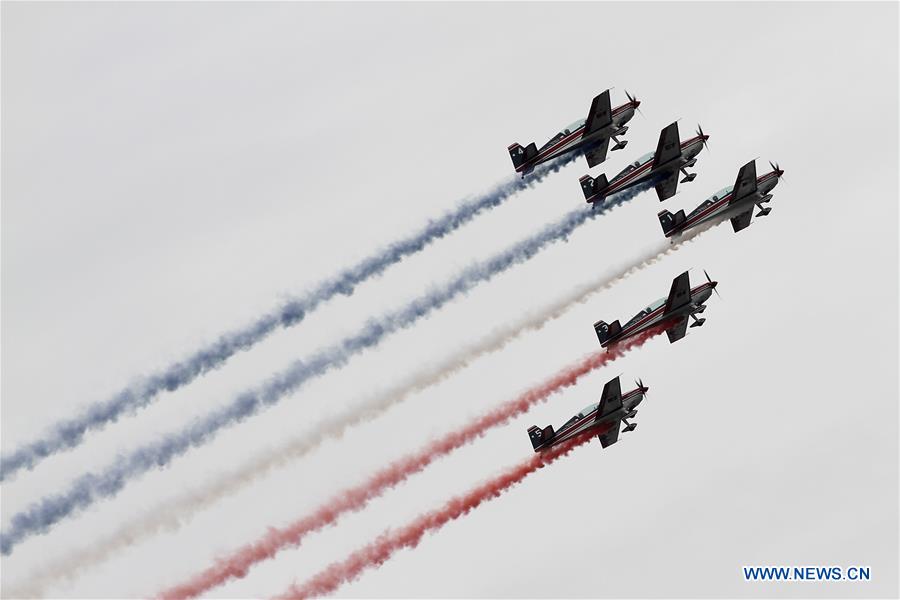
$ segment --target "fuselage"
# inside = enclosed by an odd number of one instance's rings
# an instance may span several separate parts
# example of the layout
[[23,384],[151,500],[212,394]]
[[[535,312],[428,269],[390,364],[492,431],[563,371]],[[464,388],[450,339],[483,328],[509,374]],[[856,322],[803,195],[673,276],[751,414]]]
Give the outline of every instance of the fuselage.
[[712,294],[714,283],[707,282],[691,289],[691,299],[689,303],[673,311],[665,312],[666,297],[659,299],[640,312],[624,325],[620,333],[601,344],[604,348],[612,344],[618,343],[634,336],[664,322],[685,316],[691,312],[698,306],[706,302]]
[[707,199],[691,212],[680,226],[667,233],[666,237],[676,236],[691,228],[710,221],[731,218],[746,212],[773,190],[779,181],[779,172],[774,170],[757,178],[757,191],[732,203],[733,187],[725,188]]
[[596,415],[599,408],[599,402],[584,409],[578,414],[565,423],[555,434],[550,442],[537,450],[545,450],[557,444],[564,442],[589,430],[594,429],[596,434],[601,434],[613,427],[617,427],[622,418],[628,418],[628,414],[638,406],[643,399],[644,389],[638,388],[622,395],[622,408],[603,416],[600,420],[596,419]]
[[653,163],[655,152],[648,153],[629,165],[614,177],[607,186],[591,197],[587,198],[587,202],[593,202],[631,187],[658,177],[667,176],[677,171],[697,156],[703,148],[703,137],[699,135],[680,143],[681,153],[680,157],[658,166],[654,167]]
[[587,136],[583,136],[586,125],[586,121],[579,121],[564,129],[541,147],[537,156],[516,168],[517,173],[527,173],[533,170],[539,164],[576,151],[585,151],[598,144],[604,139],[616,134],[621,128],[631,120],[634,115],[636,106],[635,102],[629,102],[613,109],[611,118],[613,122],[608,126],[593,132]]

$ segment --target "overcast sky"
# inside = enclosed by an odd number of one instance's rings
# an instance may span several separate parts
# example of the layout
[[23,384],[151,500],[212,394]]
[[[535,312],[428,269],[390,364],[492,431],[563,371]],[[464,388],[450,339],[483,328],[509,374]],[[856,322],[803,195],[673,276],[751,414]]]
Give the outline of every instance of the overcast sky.
[[[268,596],[315,573],[372,538],[530,455],[526,427],[557,425],[597,398],[606,380],[642,378],[652,391],[640,409],[639,428],[605,451],[594,442],[338,591],[345,597],[853,597],[898,595],[898,4],[894,3],[508,3],[484,4],[4,3],[2,17],[2,451],[30,442],[49,426],[251,319],[513,173],[506,145],[544,140],[586,112],[594,95],[611,86],[614,106],[637,93],[645,116],[631,122],[627,147],[590,172],[610,175],[655,146],[660,129],[677,118],[684,138],[701,122],[712,149],[699,156],[696,179],[663,205],[648,192],[430,317],[159,472],[142,477],[117,497],[26,541],[2,561],[4,596],[26,584],[46,561],[69,555],[177,495],[315,428],[316,424],[490,330],[547,303],[661,239],[657,210],[689,209],[733,180],[746,160],[778,161],[787,173],[771,201],[772,213],[736,235],[727,224],[378,418],[201,512],[177,531],[148,538],[47,591],[51,597],[146,597],[208,565],[212,558],[302,515],[338,490],[598,348],[591,323],[627,318],[668,291],[672,278],[689,267],[695,284],[706,270],[721,283],[705,314],[708,322],[674,345],[657,339],[374,501],[369,507],[213,592],[216,597]],[[577,181],[589,169],[583,159],[417,255],[210,374],[2,485],[2,521],[116,455],[190,422],[305,355],[356,330],[369,316],[400,305],[427,287],[515,242],[584,202]],[[870,565],[868,583],[745,583],[741,565]]]

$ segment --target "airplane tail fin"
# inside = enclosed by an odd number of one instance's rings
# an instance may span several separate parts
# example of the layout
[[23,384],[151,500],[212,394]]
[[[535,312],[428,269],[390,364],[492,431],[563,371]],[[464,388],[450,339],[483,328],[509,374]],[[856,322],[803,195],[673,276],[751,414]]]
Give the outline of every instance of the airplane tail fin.
[[686,220],[684,210],[679,210],[677,213],[673,214],[667,210],[663,210],[658,213],[658,217],[664,233],[668,237],[671,232],[672,232],[682,225]]
[[586,200],[589,201],[593,197],[603,192],[609,185],[607,178],[605,174],[602,174],[596,178],[592,178],[588,174],[580,178],[581,186]]
[[517,169],[525,163],[538,155],[538,151],[535,143],[533,142],[524,147],[517,143],[511,144],[508,148],[509,153],[515,168]]
[[555,433],[552,425],[549,425],[542,430],[536,426],[533,426],[528,429],[528,433],[535,451],[546,444],[553,439]]
[[611,325],[601,320],[594,324],[594,329],[601,344],[604,344],[619,333],[621,332],[621,326],[619,320],[614,321]]

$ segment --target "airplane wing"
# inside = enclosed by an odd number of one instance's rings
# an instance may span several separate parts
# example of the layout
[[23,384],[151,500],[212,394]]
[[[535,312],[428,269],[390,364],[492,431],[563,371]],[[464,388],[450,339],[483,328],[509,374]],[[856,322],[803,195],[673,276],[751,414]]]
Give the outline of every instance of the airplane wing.
[[744,165],[739,172],[733,190],[731,199],[728,205],[757,192],[757,178],[755,164],[755,159]]
[[687,327],[688,317],[684,317],[677,323],[665,331],[671,344],[679,340],[685,336]]
[[616,422],[611,429],[604,433],[598,435],[598,439],[599,439],[603,448],[605,448],[613,444],[617,441],[619,433],[619,424],[620,423]]
[[664,314],[667,314],[674,310],[682,307],[690,303],[691,299],[689,275],[687,271],[674,278],[665,306]]
[[587,119],[583,137],[612,124],[612,113],[609,90],[607,90],[594,98]]
[[591,150],[585,153],[589,169],[600,164],[605,161],[609,145],[610,139],[607,137],[597,146]]
[[659,138],[658,145],[653,161],[653,168],[666,163],[680,156],[681,154],[680,139],[677,122],[674,122],[662,130]]
[[608,414],[622,408],[621,390],[619,377],[616,377],[605,385],[602,393],[600,402],[596,413],[595,420],[599,419]]
[[735,217],[731,218],[731,221],[734,232],[738,232],[743,229],[749,226],[751,221],[752,213],[752,207],[746,211]]
[[666,178],[659,181],[655,186],[658,197],[661,202],[675,195],[678,181],[678,171],[676,170]]

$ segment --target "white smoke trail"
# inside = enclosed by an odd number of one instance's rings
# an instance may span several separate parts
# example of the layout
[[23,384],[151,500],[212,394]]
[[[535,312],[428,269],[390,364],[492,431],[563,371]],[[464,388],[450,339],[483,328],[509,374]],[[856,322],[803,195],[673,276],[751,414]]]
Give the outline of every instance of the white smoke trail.
[[566,240],[579,227],[650,188],[651,182],[624,191],[611,197],[601,206],[573,210],[560,219],[485,261],[474,263],[447,282],[437,286],[400,308],[369,320],[360,331],[314,354],[307,360],[299,360],[258,388],[245,391],[224,406],[211,411],[205,416],[180,430],[166,434],[126,455],[119,455],[104,470],[82,474],[63,492],[45,496],[11,517],[11,525],[0,533],[0,554],[9,555],[17,544],[34,535],[45,533],[56,524],[102,499],[114,497],[129,483],[150,470],[162,468],[191,449],[208,443],[222,430],[235,425],[280,401],[311,379],[343,366],[356,354],[376,346],[386,337],[400,330],[408,328],[448,303],[515,265],[525,262],[554,242]]
[[356,286],[378,275],[404,258],[421,251],[430,244],[450,234],[483,213],[498,206],[517,193],[534,185],[578,157],[578,153],[539,166],[527,179],[511,176],[488,191],[461,203],[458,207],[439,218],[428,222],[421,230],[380,250],[328,280],[322,282],[304,295],[292,298],[278,308],[248,324],[222,335],[214,342],[196,351],[188,357],[123,389],[111,398],[91,405],[81,414],[56,423],[41,438],[25,444],[0,458],[0,482],[23,469],[31,469],[47,456],[79,446],[88,431],[96,430],[116,421],[125,414],[149,405],[160,392],[178,390],[205,373],[220,367],[235,354],[249,349],[279,329],[295,326],[321,304],[339,295],[352,296]]
[[326,441],[340,438],[350,428],[374,419],[411,396],[447,379],[488,354],[499,351],[525,334],[539,330],[577,305],[582,304],[628,277],[659,261],[709,229],[712,225],[693,230],[674,242],[663,240],[648,246],[638,255],[625,263],[610,269],[541,307],[530,311],[514,322],[500,327],[436,364],[420,369],[398,384],[318,424],[314,430],[258,455],[237,469],[219,476],[214,480],[164,503],[141,516],[138,520],[126,523],[105,538],[92,540],[90,544],[55,561],[26,578],[27,583],[15,591],[14,597],[34,598],[44,595],[48,588],[73,579],[85,570],[100,564],[140,541],[161,533],[178,531],[195,514],[280,468],[314,451]]

